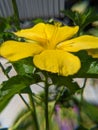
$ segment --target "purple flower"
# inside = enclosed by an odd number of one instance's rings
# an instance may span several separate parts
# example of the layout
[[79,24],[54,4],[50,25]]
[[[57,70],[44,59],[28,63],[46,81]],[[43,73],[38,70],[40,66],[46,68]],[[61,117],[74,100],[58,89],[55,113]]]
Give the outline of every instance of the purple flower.
[[68,110],[67,109],[68,113],[72,113],[68,115],[70,116],[68,118],[67,114],[64,115],[64,111],[66,113],[66,108],[61,108],[60,105],[56,105],[55,110],[55,121],[57,122],[59,129],[60,130],[73,130],[77,128],[77,122],[76,117],[74,120],[73,116],[70,115],[74,113],[75,115],[79,115],[76,113],[78,113],[78,109],[75,105],[75,107]]

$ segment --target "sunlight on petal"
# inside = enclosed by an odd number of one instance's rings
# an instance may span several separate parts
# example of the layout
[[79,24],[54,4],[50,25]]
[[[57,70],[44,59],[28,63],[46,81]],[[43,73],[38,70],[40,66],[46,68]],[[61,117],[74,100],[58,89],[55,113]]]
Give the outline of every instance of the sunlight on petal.
[[64,42],[63,42],[56,47],[59,49],[60,49],[70,52],[76,52],[82,50],[94,49],[98,48],[98,37],[87,35],[83,36],[81,36],[76,38],[70,39],[72,40],[68,40]]
[[0,56],[2,56],[7,59],[11,61],[14,61],[24,58],[31,56],[35,56],[33,55],[38,54],[44,49],[42,47],[35,43],[29,43],[23,42],[11,41],[7,41],[3,43],[0,47]]
[[38,69],[49,71],[49,72],[61,74],[61,75],[66,76],[74,74],[79,70],[81,65],[80,64],[80,60],[78,59],[79,58],[69,53],[63,51],[57,50],[47,50],[45,51],[44,51],[40,54],[39,55],[35,55],[33,61],[36,67],[40,68]]

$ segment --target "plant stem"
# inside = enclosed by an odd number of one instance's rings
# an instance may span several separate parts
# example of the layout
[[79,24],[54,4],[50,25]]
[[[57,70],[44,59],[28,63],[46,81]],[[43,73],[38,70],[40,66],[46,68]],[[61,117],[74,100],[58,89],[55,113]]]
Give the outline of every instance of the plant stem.
[[45,118],[46,130],[49,130],[49,116],[48,103],[48,95],[49,87],[46,79],[45,86]]
[[82,121],[83,123],[83,121],[81,113],[82,109],[82,104],[84,100],[83,94],[85,86],[86,86],[87,78],[85,78],[84,81],[83,85],[81,89],[80,96],[80,102],[78,108],[79,106],[79,114],[78,119],[80,126]]
[[9,78],[10,78],[8,74],[6,73],[4,68],[2,64],[0,62],[0,66],[3,72],[9,80]]
[[17,129],[17,128],[25,119],[31,115],[31,111],[28,112],[19,119],[13,126],[8,129],[9,130],[13,130]]
[[63,86],[63,87],[59,93],[58,94],[55,100],[54,106],[51,112],[50,116],[51,118],[54,112],[55,108],[55,107],[58,101],[58,100],[62,94],[65,88],[65,86]]
[[20,30],[20,25],[19,14],[16,2],[16,0],[12,0],[13,8],[14,12],[15,24],[18,30]]
[[29,89],[30,91],[29,95],[30,103],[32,110],[33,118],[35,122],[35,126],[36,128],[34,129],[39,130],[40,130],[40,127],[39,126],[37,114],[35,102],[32,94],[31,89]]
[[21,94],[19,94],[20,97],[25,104],[30,111],[32,109],[30,107]]
[[85,78],[84,81],[83,85],[81,89],[82,89],[81,92],[81,103],[83,100],[83,94],[85,86],[86,86],[87,78]]

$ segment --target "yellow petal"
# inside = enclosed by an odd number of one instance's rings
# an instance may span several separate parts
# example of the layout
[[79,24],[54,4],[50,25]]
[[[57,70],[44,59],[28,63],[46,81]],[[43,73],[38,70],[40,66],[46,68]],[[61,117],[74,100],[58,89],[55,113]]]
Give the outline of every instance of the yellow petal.
[[54,48],[54,46],[62,41],[66,40],[70,38],[78,32],[79,27],[77,26],[72,27],[68,26],[61,26],[61,27],[54,25],[46,24],[45,33],[46,31],[47,38],[49,41],[51,45],[48,46],[53,46]]
[[3,43],[0,47],[0,56],[2,56],[7,59],[11,61],[16,61],[20,59],[25,58],[31,56],[35,56],[33,55],[38,54],[44,49],[42,47],[35,43],[27,43],[23,42],[11,41],[7,41]]
[[33,40],[34,40],[41,43],[42,45],[46,44],[45,45],[49,44],[49,46],[52,46],[48,43],[51,43],[53,47],[58,43],[71,37],[75,34],[76,34],[78,30],[78,26],[73,27],[65,26],[59,27],[55,25],[40,23],[38,24],[33,27],[29,29],[24,29],[20,31],[15,33],[16,35],[27,38]]
[[31,28],[27,29],[23,29],[15,33],[16,35],[22,37],[33,40],[34,41],[36,41],[40,43],[46,43],[47,41],[45,31],[45,24],[44,23],[40,23]]
[[33,61],[36,67],[37,67],[42,70],[48,71],[53,73],[57,73],[61,75],[66,76],[74,74],[79,70],[81,65],[80,64],[80,60],[78,59],[79,58],[69,53],[59,50],[47,50],[45,51],[44,51],[38,55],[35,55]]
[[83,35],[85,36],[79,36],[81,37],[74,38],[70,40],[68,40],[64,42],[63,42],[57,46],[58,49],[62,49],[66,51],[72,52],[76,52],[82,50],[94,49],[98,48],[98,37],[87,35]]

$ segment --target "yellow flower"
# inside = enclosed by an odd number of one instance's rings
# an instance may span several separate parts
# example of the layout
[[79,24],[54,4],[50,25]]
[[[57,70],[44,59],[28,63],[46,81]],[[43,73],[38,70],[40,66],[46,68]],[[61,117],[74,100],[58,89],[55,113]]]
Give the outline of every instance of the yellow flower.
[[[0,48],[0,55],[11,61],[17,61],[17,60],[31,56],[33,57],[33,61],[36,67],[40,68],[39,69],[48,71],[54,73],[58,73],[58,74],[66,76],[74,74],[80,69],[81,65],[80,61],[78,57],[70,53],[71,52],[76,52],[82,50],[86,50],[97,49],[98,47],[98,38],[93,36],[86,35],[75,38],[71,38],[77,33],[78,29],[78,26],[72,27],[66,26],[62,26],[60,27],[55,25],[40,23],[29,29],[24,29],[18,32],[16,32],[16,35],[23,37],[24,37],[29,40],[26,41],[28,42],[19,42],[11,40],[3,43]],[[89,54],[95,55],[94,54],[94,53],[89,52]]]

